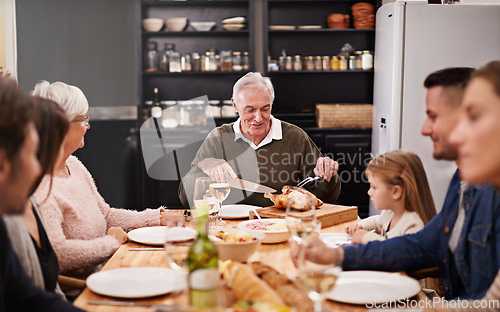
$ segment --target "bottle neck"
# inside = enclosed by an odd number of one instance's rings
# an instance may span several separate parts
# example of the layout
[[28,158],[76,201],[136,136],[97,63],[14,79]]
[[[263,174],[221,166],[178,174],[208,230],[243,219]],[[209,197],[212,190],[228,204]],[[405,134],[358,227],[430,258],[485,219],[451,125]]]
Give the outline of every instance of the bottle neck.
[[206,215],[202,215],[197,218],[197,227],[198,237],[201,238],[207,238],[208,236],[208,214],[204,214]]

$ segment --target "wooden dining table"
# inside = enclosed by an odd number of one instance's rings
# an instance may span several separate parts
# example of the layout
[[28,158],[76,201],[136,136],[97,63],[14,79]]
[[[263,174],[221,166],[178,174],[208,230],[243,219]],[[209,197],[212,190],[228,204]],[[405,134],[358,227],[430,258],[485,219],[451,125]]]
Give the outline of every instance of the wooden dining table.
[[[86,311],[105,312],[150,312],[154,311],[152,307],[136,306],[116,306],[100,304],[90,304],[91,301],[119,301],[137,304],[156,305],[174,305],[187,306],[189,302],[188,297],[188,292],[186,291],[142,299],[126,299],[107,297],[92,292],[87,286],[74,302],[74,305]],[[129,241],[121,246],[107,262],[103,267],[102,271],[120,268],[139,267],[158,267],[169,268],[164,251],[160,250],[142,251],[131,251],[130,248],[145,248],[152,247]],[[259,261],[272,267],[291,278],[296,278],[298,272],[292,261],[290,254],[290,246],[287,240],[286,242],[271,244],[261,244],[258,249],[250,258],[247,262]],[[366,311],[366,307],[362,305],[355,305],[335,302],[327,300],[325,307],[332,312],[343,311]],[[231,306],[235,301],[230,289],[221,281],[218,290],[218,301],[219,305],[227,307]],[[358,222],[359,218],[356,220],[322,228],[321,233],[343,233],[346,226]],[[422,291],[410,300],[423,300],[425,295]],[[229,227],[234,227],[240,222],[232,220],[229,223]]]

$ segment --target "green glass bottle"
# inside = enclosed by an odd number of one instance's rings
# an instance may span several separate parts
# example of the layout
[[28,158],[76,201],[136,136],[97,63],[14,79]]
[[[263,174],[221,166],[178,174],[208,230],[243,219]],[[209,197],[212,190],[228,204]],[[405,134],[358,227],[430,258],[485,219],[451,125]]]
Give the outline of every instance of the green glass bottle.
[[190,304],[195,307],[206,308],[214,307],[217,305],[216,292],[216,288],[219,280],[218,263],[218,255],[216,247],[210,241],[207,234],[208,228],[208,216],[209,208],[208,204],[201,203],[196,205],[197,225],[198,237],[189,250],[187,262],[188,262],[190,299]]

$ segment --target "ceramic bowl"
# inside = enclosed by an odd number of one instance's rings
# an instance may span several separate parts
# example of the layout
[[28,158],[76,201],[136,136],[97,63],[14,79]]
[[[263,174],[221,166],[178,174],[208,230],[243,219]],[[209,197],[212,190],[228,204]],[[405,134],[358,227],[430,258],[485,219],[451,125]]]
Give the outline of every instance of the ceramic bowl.
[[142,21],[144,29],[147,31],[154,32],[159,31],[163,26],[164,22],[162,19],[156,18],[147,18]]
[[216,23],[214,22],[190,22],[190,25],[197,31],[209,31],[214,27]]
[[176,17],[172,18],[169,18],[165,19],[165,23],[167,27],[170,31],[181,31],[186,27],[187,23],[187,17]]
[[237,225],[239,229],[251,230],[261,232],[265,234],[266,236],[262,242],[263,243],[280,243],[285,241],[289,239],[291,235],[286,226],[285,219],[263,219],[262,221],[266,224],[273,224],[271,225],[280,228],[276,230],[258,230],[260,223],[259,219],[250,220],[241,222]]
[[[242,229],[232,228],[222,229],[221,230],[230,234],[243,235],[249,235],[256,239],[246,242],[230,242],[212,241],[216,247],[218,251],[218,256],[219,260],[230,260],[242,262],[246,262],[257,250],[263,240],[265,239],[266,235],[261,232]],[[212,235],[216,234],[220,230],[210,230],[208,234]]]

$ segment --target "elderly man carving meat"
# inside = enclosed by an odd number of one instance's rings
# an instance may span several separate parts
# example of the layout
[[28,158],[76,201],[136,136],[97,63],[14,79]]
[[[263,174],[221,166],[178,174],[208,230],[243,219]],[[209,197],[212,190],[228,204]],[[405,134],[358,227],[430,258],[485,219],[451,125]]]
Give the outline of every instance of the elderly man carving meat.
[[[191,169],[182,180],[179,189],[179,196],[183,205],[188,206],[192,199],[194,181],[198,177],[207,175],[216,180],[220,179],[222,175],[228,174],[232,177],[247,180],[265,185],[280,191],[284,185],[295,185],[301,180],[308,176],[319,176],[323,178],[304,186],[320,199],[326,202],[332,202],[338,198],[340,191],[340,180],[337,174],[338,168],[338,163],[330,158],[324,157],[309,136],[300,128],[287,122],[281,121],[271,115],[274,98],[274,90],[270,79],[252,71],[239,79],[234,85],[232,98],[233,106],[239,117],[236,122],[222,125],[211,131],[198,151],[191,165]],[[263,206],[269,206],[274,204],[262,194],[233,189],[225,203],[230,204],[236,203]]]

